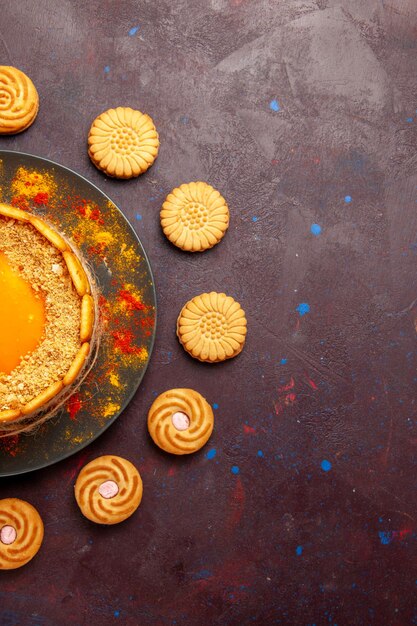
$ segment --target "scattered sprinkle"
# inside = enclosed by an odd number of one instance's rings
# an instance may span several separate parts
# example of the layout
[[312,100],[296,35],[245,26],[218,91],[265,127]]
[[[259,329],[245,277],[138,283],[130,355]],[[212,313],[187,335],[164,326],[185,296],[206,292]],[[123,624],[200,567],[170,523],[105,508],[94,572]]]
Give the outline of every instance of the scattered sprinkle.
[[390,532],[382,531],[378,531],[378,535],[380,539],[381,544],[386,545],[390,544],[392,539],[392,533]]
[[258,450],[257,455],[259,457],[264,457],[263,451],[262,450]]
[[280,111],[280,106],[277,100],[275,99],[270,102],[269,106],[272,111],[276,112]]
[[300,316],[304,316],[306,314],[310,312],[310,307],[308,303],[300,303],[296,308]]
[[232,465],[231,472],[236,475],[237,474],[238,474],[240,470],[238,466],[234,465],[233,467]]
[[109,67],[108,65],[104,67],[104,71],[105,73],[109,73],[110,71],[110,65]]
[[130,35],[128,36],[133,36],[138,32],[139,28],[139,26],[134,26],[136,27],[132,27],[129,31],[128,34]]
[[120,611],[119,610],[115,610],[114,612],[114,616],[117,617],[121,616],[120,615]]
[[321,461],[321,467],[323,471],[327,472],[331,469],[332,465],[331,462],[325,459]]
[[407,120],[408,124],[409,123],[413,122],[413,117],[408,117]]
[[205,569],[202,570],[193,575],[193,577],[195,580],[206,579],[210,578],[212,575],[212,574],[209,570]]
[[217,453],[216,449],[212,448],[214,449],[209,450],[206,455],[207,459],[211,459],[215,458],[215,457]]
[[303,549],[304,548],[300,545],[296,547],[296,555],[298,556],[302,555]]
[[285,365],[287,362],[287,358],[283,358],[280,360],[280,364],[282,365]]
[[314,224],[316,223],[312,224],[310,229],[312,234],[316,236],[318,236],[321,234],[322,230],[321,226],[318,224]]
[[258,217],[257,216],[253,216],[252,219],[253,222],[257,222],[258,221]]
[[214,410],[217,410],[219,407],[220,406],[216,403],[212,403],[214,404],[212,406]]
[[137,221],[141,221],[142,219],[142,215],[138,213],[136,213],[135,217]]
[[344,199],[346,203],[350,203],[352,199],[353,198],[349,195],[346,195]]

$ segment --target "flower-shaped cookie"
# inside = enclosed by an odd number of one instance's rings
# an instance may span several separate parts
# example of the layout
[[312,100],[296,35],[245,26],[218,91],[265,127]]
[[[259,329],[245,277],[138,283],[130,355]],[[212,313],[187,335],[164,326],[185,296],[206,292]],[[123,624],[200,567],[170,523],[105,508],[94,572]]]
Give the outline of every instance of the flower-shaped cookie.
[[223,293],[210,292],[197,296],[185,304],[177,320],[177,334],[180,342],[188,353],[193,357],[201,361],[216,363],[235,356],[240,353],[243,348],[247,331],[247,323],[244,312],[239,303],[232,298]]
[[158,396],[153,403],[148,414],[148,430],[153,440],[159,447],[167,452],[179,455],[188,454],[195,452],[205,445],[213,431],[214,418],[212,408],[201,394],[191,389],[171,389]]
[[158,134],[150,116],[128,107],[118,107],[104,112],[95,119],[89,131],[88,142],[89,148],[88,153],[95,166],[110,176],[124,179],[136,177],[146,171],[153,163],[158,154],[159,144]]
[[192,252],[201,252],[214,246],[222,239],[229,225],[229,210],[225,200],[218,191],[205,182],[191,182],[174,189],[167,197],[160,212],[161,224],[165,235],[173,244],[185,251]]
[[0,134],[12,134],[21,132],[30,126],[36,117],[39,106],[39,99],[37,91],[33,83],[29,77],[17,68],[9,66],[0,66]]
[[16,569],[28,563],[37,553],[42,543],[44,534],[44,528],[42,520],[38,512],[32,505],[25,501],[15,498],[0,499],[0,569]]
[[95,523],[112,525],[123,521],[132,515],[136,510],[141,502],[143,491],[142,481],[138,470],[127,460],[114,455],[105,455],[95,459],[83,467],[78,476],[75,486],[75,496],[78,504],[84,516]]

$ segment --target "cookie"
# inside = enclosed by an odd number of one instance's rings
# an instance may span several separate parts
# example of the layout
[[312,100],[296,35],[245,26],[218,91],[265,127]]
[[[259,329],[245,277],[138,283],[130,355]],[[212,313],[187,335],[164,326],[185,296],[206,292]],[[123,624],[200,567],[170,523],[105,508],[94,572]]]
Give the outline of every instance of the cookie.
[[90,129],[88,138],[89,156],[96,167],[112,177],[126,179],[138,176],[143,173],[152,165],[158,154],[159,144],[158,134],[150,116],[128,107],[119,107],[105,111],[95,119]]
[[18,69],[10,66],[0,66],[0,134],[15,134],[23,131],[31,125],[36,117],[39,106],[39,99],[37,91],[32,81],[28,76]]
[[185,350],[193,357],[201,361],[212,363],[220,362],[233,357],[240,353],[243,348],[247,331],[247,323],[244,312],[239,303],[232,298],[223,293],[210,292],[202,294],[187,302],[181,311],[177,321],[177,335]]
[[174,189],[167,197],[160,212],[161,225],[165,235],[174,245],[187,252],[201,252],[213,247],[222,239],[229,225],[229,210],[225,199],[210,185],[204,182],[191,182]]
[[0,500],[0,569],[16,569],[28,563],[37,553],[42,543],[44,534],[44,526],[41,517],[35,508],[27,502],[16,498],[9,498]]
[[214,424],[214,418],[212,408],[201,394],[191,389],[183,389],[179,388],[167,391],[158,396],[153,403],[148,414],[148,430],[153,440],[159,447],[167,452],[179,455],[190,454],[197,451],[206,444],[212,433]]
[[106,455],[97,458],[83,467],[78,476],[75,486],[75,497],[83,515],[95,523],[111,525],[124,521],[134,513],[141,502],[143,491],[142,481],[138,471],[130,461],[114,455]]

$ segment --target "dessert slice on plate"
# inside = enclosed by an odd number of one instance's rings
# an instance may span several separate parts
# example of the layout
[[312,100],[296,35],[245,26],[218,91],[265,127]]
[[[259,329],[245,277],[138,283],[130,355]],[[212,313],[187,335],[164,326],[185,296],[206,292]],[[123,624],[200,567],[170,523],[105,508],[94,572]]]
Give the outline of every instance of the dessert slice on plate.
[[4,434],[17,426],[36,423],[37,416],[50,416],[54,411],[72,392],[86,371],[96,342],[95,287],[79,255],[65,238],[42,219],[32,214],[5,204],[0,205],[0,434]]

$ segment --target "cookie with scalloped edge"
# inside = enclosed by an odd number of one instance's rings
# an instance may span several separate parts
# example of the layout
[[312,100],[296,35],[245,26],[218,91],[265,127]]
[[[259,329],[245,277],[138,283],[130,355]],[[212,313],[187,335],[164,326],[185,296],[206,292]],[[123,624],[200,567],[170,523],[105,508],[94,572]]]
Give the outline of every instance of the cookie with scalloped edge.
[[247,321],[243,310],[237,301],[223,293],[209,292],[195,297],[185,304],[181,311],[177,321],[177,335],[185,350],[193,357],[201,361],[212,363],[217,363],[236,356],[242,351],[245,342],[247,331]]
[[161,225],[164,233],[171,243],[183,250],[189,252],[202,252],[215,246],[223,237],[229,225],[229,209],[225,200],[217,190],[207,183],[203,182],[193,182],[181,185],[170,193],[163,204],[160,214]]
[[94,165],[109,176],[124,179],[136,177],[145,172],[154,162],[158,154],[159,146],[159,137],[152,119],[149,115],[128,107],[118,107],[106,111],[99,115],[93,122],[88,135],[88,153]]

